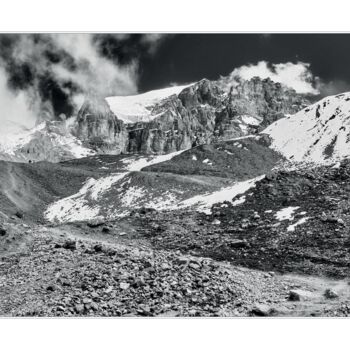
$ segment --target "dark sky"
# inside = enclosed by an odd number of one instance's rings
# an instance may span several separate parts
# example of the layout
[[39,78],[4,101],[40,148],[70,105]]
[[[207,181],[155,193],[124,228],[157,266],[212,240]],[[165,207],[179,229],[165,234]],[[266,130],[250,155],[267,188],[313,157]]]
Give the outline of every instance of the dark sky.
[[338,80],[347,85],[350,81],[350,34],[273,34],[269,35],[253,34],[178,34],[170,36],[163,41],[153,56],[147,56],[141,60],[141,71],[139,89],[143,91],[166,86],[171,82],[179,83],[199,80],[203,78],[215,79],[220,75],[227,75],[236,67],[263,60],[273,63],[278,63],[303,61],[311,64],[310,69],[314,75],[318,76],[326,82]]

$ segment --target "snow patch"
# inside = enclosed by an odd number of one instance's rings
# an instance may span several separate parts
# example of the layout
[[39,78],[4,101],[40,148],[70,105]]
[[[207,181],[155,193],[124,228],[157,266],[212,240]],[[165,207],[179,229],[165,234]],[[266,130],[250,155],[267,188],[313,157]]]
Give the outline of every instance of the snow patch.
[[[184,201],[179,204],[179,207],[188,207],[192,206],[196,207],[198,211],[201,211],[206,213],[210,213],[211,211],[210,209],[213,204],[217,203],[221,203],[227,201],[231,201],[235,197],[239,195],[244,193],[255,186],[256,182],[261,180],[266,176],[264,175],[245,181],[236,183],[233,186],[227,187],[209,194],[198,195]],[[244,202],[240,202],[233,205],[236,205]],[[239,200],[242,201],[242,199]]]
[[293,232],[295,231],[295,227],[300,225],[306,222],[309,218],[310,217],[306,217],[302,218],[295,223],[291,225],[288,226],[287,231],[289,232]]
[[235,206],[242,204],[246,201],[246,197],[244,196],[243,196],[238,199],[234,201],[233,201],[232,205]]
[[[122,179],[127,176],[130,172],[125,172],[123,173],[118,173],[96,179],[92,178],[88,179],[78,193],[68,197],[59,200],[49,205],[46,210],[44,216],[50,221],[56,221],[60,222],[71,221],[89,220],[98,216],[100,211],[99,205],[97,201],[101,199],[106,192],[111,189],[112,186]],[[126,165],[127,170],[132,171],[139,171],[145,166],[169,160],[173,157],[183,152],[184,151],[179,151],[164,155],[139,158],[125,159],[123,161]],[[139,188],[129,188],[125,196],[122,201],[126,206],[130,205],[139,199],[144,193],[143,189]],[[161,202],[155,205],[160,206]],[[125,184],[122,182],[121,186]]]
[[286,220],[293,220],[293,215],[296,210],[300,208],[298,206],[294,207],[290,206],[282,209],[277,212],[276,212],[275,216],[277,220],[281,221]]
[[[31,129],[23,129],[14,133],[3,136],[0,141],[0,152],[13,157],[18,156],[21,160],[24,156],[20,152],[22,148],[34,141],[39,143],[46,142],[49,147],[56,151],[68,152],[72,158],[80,158],[92,155],[97,153],[83,146],[81,141],[70,133],[68,120],[60,125],[56,122],[43,122]],[[19,154],[15,153],[19,151]]]
[[243,122],[247,124],[256,126],[260,124],[260,120],[258,120],[258,119],[248,115],[243,115],[241,118]]
[[163,113],[153,113],[154,106],[163,100],[173,95],[177,95],[186,88],[193,84],[188,84],[190,85],[176,86],[151,91],[141,94],[129,96],[121,96],[107,97],[106,100],[115,115],[126,123],[132,123],[150,121],[161,115]]
[[139,171],[144,167],[156,164],[167,161],[180,154],[186,150],[180,150],[180,151],[169,153],[170,154],[152,156],[137,158],[139,159],[125,159],[121,161],[125,164],[126,164],[126,169],[129,171]]

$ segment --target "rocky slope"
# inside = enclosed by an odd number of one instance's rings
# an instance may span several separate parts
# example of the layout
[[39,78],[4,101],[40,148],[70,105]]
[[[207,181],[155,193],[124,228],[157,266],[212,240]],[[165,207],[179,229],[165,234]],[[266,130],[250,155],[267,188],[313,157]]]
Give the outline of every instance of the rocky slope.
[[[337,166],[321,166],[311,169],[305,168],[291,171],[279,170],[258,181],[255,186],[233,199],[212,205],[211,212],[191,214],[187,212],[176,213],[162,212],[139,216],[139,231],[160,249],[180,249],[183,253],[209,257],[218,260],[230,261],[234,264],[262,270],[271,270],[287,273],[291,272],[340,278],[349,278],[349,269],[350,261],[349,248],[350,244],[348,230],[350,222],[349,207],[349,192],[350,164],[349,160],[345,160]],[[155,225],[159,225],[158,230],[154,230]]]
[[277,121],[264,130],[263,133],[269,135],[272,139],[272,147],[291,161],[321,163],[333,162],[350,156],[350,93],[345,93],[334,96],[327,97],[316,103],[302,110],[296,114]]
[[[249,316],[255,304],[269,298],[271,313],[278,314],[277,305],[289,295],[287,287],[291,282],[280,280],[271,274],[238,268],[209,259],[183,255],[179,252],[157,251],[137,240],[132,242],[127,233],[123,236],[115,232],[96,234],[94,229],[67,227],[61,229],[27,226],[24,232],[9,233],[14,228],[9,224],[6,240],[10,236],[24,243],[20,251],[3,257],[0,266],[0,316],[120,316],[129,317],[144,316],[172,317],[205,316]],[[5,237],[0,237],[1,242]]]
[[83,146],[82,141],[73,135],[71,131],[75,124],[75,117],[69,120],[57,121],[51,121],[43,122],[32,129],[26,130],[13,134],[2,137],[0,141],[0,159],[4,160],[22,162],[30,162],[45,161],[57,162],[68,159],[85,157],[97,153],[90,148]]
[[108,221],[83,222],[56,226],[46,226],[29,223],[16,216],[0,225],[0,314],[4,316],[155,316],[159,317],[192,316],[350,316],[349,267],[349,238],[347,233],[349,222],[348,183],[350,172],[349,161],[344,161],[337,167],[323,166],[311,170],[306,168],[292,171],[279,171],[265,178],[244,194],[245,200],[238,205],[230,201],[214,205],[210,214],[198,213],[189,209],[165,212],[141,209],[126,217]]
[[76,193],[83,185],[87,178],[97,177],[102,175],[104,170],[94,169],[86,169],[75,166],[47,163],[49,162],[39,162],[30,164],[26,163],[19,163],[0,161],[0,225],[2,218],[7,218],[18,215],[27,219],[36,221],[43,219],[43,212],[48,204],[61,198]]
[[203,211],[209,210],[213,203],[229,200],[253,186],[265,174],[270,172],[283,158],[269,147],[269,141],[262,137],[252,137],[242,140],[221,142],[216,144],[195,147],[189,150],[176,152],[165,155],[144,157],[126,156],[109,156],[108,160],[100,156],[99,166],[103,168],[114,165],[105,175],[96,179],[92,178],[74,195],[64,198],[50,205],[45,213],[45,217],[49,220],[56,223],[97,219],[102,220],[108,220],[129,215],[133,210],[145,207],[155,210],[176,210],[180,208],[196,208]]

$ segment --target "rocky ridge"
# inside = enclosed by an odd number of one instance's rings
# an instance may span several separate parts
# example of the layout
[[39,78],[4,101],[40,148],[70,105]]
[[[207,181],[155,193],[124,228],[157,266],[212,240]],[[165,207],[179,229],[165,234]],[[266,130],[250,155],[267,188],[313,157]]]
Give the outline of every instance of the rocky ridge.
[[307,100],[296,92],[268,79],[253,78],[249,81],[243,81],[239,85],[223,88],[218,82],[205,79],[177,90],[172,88],[150,92],[153,98],[144,107],[142,94],[131,98],[135,106],[141,106],[143,111],[147,111],[147,117],[139,118],[137,108],[134,117],[130,115],[127,121],[123,115],[117,116],[121,107],[126,108],[124,100],[130,97],[119,97],[114,102],[94,96],[88,97],[75,117],[57,121],[48,121],[16,138],[12,138],[10,144],[5,140],[0,141],[0,158],[7,160],[26,161],[30,160],[35,161],[45,160],[54,162],[96,154],[127,154],[131,153],[154,154],[164,154],[186,149],[199,145],[225,140],[256,133],[271,123],[287,114],[296,113],[308,104]]

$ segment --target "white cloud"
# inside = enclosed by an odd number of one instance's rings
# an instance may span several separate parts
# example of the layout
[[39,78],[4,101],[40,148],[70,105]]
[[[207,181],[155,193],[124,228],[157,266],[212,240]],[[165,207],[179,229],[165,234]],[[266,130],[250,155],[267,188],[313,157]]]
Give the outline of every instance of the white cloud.
[[55,74],[58,80],[67,81],[72,81],[82,88],[86,92],[94,92],[103,96],[107,96],[112,94],[121,95],[137,93],[137,73],[136,75],[137,65],[135,61],[126,66],[121,67],[107,58],[101,56],[98,52],[92,41],[91,35],[83,34],[52,34],[52,37],[57,47],[67,51],[70,55],[74,57],[77,67],[76,71],[71,71],[63,64],[52,65],[52,70]]
[[[7,59],[18,65],[29,65],[34,79],[22,89],[10,89],[7,83],[11,74],[5,68],[7,63],[0,59],[0,124],[1,122],[0,135],[19,128],[14,125],[21,125],[21,127],[32,127],[36,121],[53,118],[53,107],[49,99],[43,100],[40,94],[40,78],[46,74],[52,78],[68,96],[71,104],[75,106],[76,110],[79,109],[86,95],[93,93],[103,96],[133,94],[137,92],[137,62],[133,60],[130,64],[121,66],[118,62],[107,59],[101,55],[91,34],[44,34],[38,38],[32,35],[20,35],[13,46],[11,54]],[[48,51],[60,54],[61,59],[56,63],[47,58]],[[66,83],[71,83],[79,89],[71,89],[67,87]],[[60,52],[67,52],[69,55],[61,55]],[[74,68],[70,68],[73,62]]]
[[310,70],[310,63],[300,62],[294,63],[290,62],[274,64],[269,64],[265,61],[260,61],[256,64],[244,65],[235,69],[230,75],[231,80],[243,79],[248,80],[256,76],[262,78],[262,79],[269,78],[275,82],[278,82],[288,87],[293,88],[296,92],[306,94],[319,94],[318,89],[314,87],[317,79]]
[[147,34],[143,34],[142,37],[141,42],[148,45],[148,49],[149,53],[154,54],[158,48],[160,44],[165,38],[169,37],[170,34],[158,33],[145,33]]
[[35,126],[36,116],[28,106],[28,97],[26,93],[22,91],[18,93],[15,93],[8,89],[7,82],[7,75],[5,71],[0,66],[0,125],[1,123],[0,132],[1,135],[7,134],[19,131],[22,127],[29,128]]

